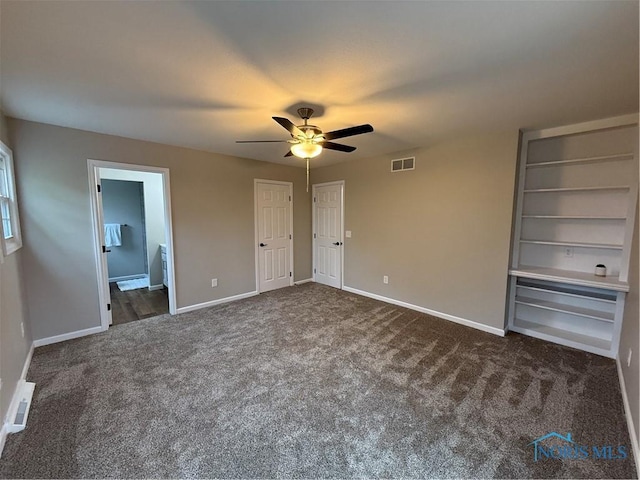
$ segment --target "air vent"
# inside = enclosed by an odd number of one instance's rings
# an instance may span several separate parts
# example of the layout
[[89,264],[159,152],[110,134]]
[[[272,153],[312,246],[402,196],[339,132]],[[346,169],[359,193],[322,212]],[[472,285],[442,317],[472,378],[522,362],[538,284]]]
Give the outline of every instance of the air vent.
[[407,157],[409,158],[397,159],[391,161],[391,172],[396,172],[408,170],[415,170],[415,157]]
[[[8,433],[15,433],[24,429],[26,425],[30,407],[35,387],[35,383],[20,380],[17,387],[16,395],[13,400],[18,403],[10,405],[10,417],[14,419],[13,422],[6,425]],[[11,411],[15,412],[11,415]]]

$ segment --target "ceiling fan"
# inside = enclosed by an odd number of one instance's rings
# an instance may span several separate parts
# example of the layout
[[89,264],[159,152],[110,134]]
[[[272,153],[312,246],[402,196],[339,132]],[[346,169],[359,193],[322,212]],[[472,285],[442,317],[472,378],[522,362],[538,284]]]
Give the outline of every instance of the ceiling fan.
[[314,110],[311,108],[304,107],[298,109],[297,112],[304,122],[302,125],[296,125],[286,118],[280,117],[272,117],[275,121],[287,130],[291,134],[291,139],[285,140],[266,140],[244,141],[236,141],[236,143],[290,143],[290,149],[284,156],[295,156],[307,160],[307,192],[308,190],[309,160],[316,157],[321,153],[323,149],[334,150],[349,153],[355,151],[356,147],[333,142],[333,140],[366,133],[373,132],[373,128],[370,124],[366,124],[333,131],[324,133],[318,126],[308,124],[308,120],[312,117]]
[[313,158],[317,156],[321,153],[323,148],[349,153],[355,151],[356,147],[335,143],[330,140],[338,139],[366,133],[373,132],[373,127],[368,124],[333,131],[325,133],[317,126],[308,124],[308,120],[312,117],[314,109],[304,107],[297,110],[298,114],[305,121],[303,125],[294,125],[291,121],[286,118],[280,117],[272,117],[275,121],[287,130],[290,134],[292,138],[287,140],[272,140],[236,141],[236,143],[272,143],[285,142],[291,144],[290,150],[284,157],[294,155],[300,158],[307,159]]

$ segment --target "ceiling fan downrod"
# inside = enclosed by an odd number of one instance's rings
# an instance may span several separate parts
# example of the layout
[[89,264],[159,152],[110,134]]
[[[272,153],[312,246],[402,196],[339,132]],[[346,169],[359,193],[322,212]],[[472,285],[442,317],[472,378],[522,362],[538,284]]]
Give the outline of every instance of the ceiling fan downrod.
[[307,107],[302,107],[297,109],[297,112],[300,117],[304,120],[305,125],[307,124],[307,120],[311,118],[314,112],[315,111],[311,108]]

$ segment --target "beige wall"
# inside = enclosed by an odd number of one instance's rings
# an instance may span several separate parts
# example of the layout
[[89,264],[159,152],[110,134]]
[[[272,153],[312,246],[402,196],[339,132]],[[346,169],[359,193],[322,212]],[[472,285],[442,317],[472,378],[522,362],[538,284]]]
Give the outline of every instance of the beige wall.
[[[87,163],[87,159],[93,159],[170,168],[170,176],[176,276],[177,304],[179,308],[253,291],[255,287],[254,246],[254,177],[294,182],[294,279],[299,280],[311,277],[310,238],[310,200],[305,191],[305,169],[233,157],[13,119],[9,119],[9,129],[14,148],[19,190],[21,196],[25,275],[30,317],[34,340],[99,326],[97,276],[94,257]],[[219,286],[212,290],[210,278],[218,278]]]
[[[2,387],[0,391],[0,421],[5,422],[9,406],[31,346],[31,337],[26,318],[21,263],[22,248],[9,256],[0,265],[0,377],[2,381]],[[5,117],[0,111],[0,141],[11,147],[8,140]],[[21,326],[24,322],[25,336],[22,336]],[[21,193],[19,188],[17,194]]]
[[[632,418],[636,435],[640,435],[640,328],[639,324],[640,312],[639,291],[640,287],[639,272],[639,224],[638,212],[636,209],[636,217],[629,269],[629,282],[630,290],[626,297],[625,308],[618,357],[621,365]],[[633,350],[631,367],[627,367],[627,358],[629,349]],[[640,452],[635,452],[636,456]]]
[[7,120],[1,110],[0,112],[0,141],[1,141],[6,144],[5,145],[9,146],[8,133]]
[[[345,238],[345,285],[354,288],[501,329],[504,323],[518,132],[458,138],[426,148],[394,155],[349,162],[312,170],[312,183],[345,180],[345,230],[352,230],[352,238]],[[416,170],[396,173],[390,173],[390,159],[416,155]],[[382,276],[389,275],[389,285],[383,285]]]

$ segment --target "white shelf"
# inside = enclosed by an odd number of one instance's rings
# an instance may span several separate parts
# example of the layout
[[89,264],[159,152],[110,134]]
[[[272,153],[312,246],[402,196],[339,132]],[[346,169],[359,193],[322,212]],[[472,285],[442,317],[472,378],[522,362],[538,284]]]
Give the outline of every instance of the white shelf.
[[631,160],[634,158],[632,153],[621,154],[604,156],[589,157],[573,159],[560,160],[543,162],[527,164],[526,167],[527,168],[552,167],[566,165],[568,166],[573,165],[593,163],[600,163],[612,161]]
[[524,297],[516,296],[515,303],[532,307],[569,314],[571,315],[589,318],[609,323],[614,323],[614,314],[586,308],[573,306],[560,303]]
[[626,221],[626,217],[597,216],[580,216],[558,215],[522,215],[522,218],[539,219],[562,220],[601,220],[622,221]]
[[511,330],[521,333],[545,340],[592,352],[598,354],[610,357],[615,359],[615,354],[611,352],[611,341],[606,339],[572,332],[516,318]]
[[523,243],[543,245],[558,246],[564,246],[582,248],[594,248],[601,249],[622,250],[624,246],[613,244],[595,244],[587,243],[569,242],[555,241],[533,240],[521,239],[520,242]]
[[616,291],[629,292],[629,283],[619,281],[617,277],[608,276],[606,277],[599,277],[589,273],[564,270],[549,268],[529,266],[521,266],[508,272],[512,275],[518,277],[552,281],[557,282],[575,285],[600,288]]
[[578,187],[549,188],[531,189],[522,190],[525,193],[554,193],[571,192],[594,191],[628,190],[630,187],[627,185],[619,185],[617,186],[600,186]]
[[546,287],[529,284],[522,284],[518,283],[517,288],[532,291],[577,298],[611,304],[615,304],[616,302],[615,295],[611,296],[604,294],[589,292],[577,292],[566,287],[544,288]]

